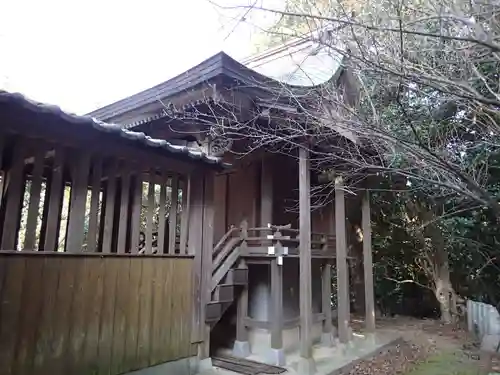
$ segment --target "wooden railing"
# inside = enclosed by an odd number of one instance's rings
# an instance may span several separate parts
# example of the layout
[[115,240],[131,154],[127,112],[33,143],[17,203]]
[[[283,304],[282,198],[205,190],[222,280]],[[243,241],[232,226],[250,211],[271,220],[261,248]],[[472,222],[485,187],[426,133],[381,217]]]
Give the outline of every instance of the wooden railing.
[[[298,249],[300,244],[300,230],[293,228],[289,225],[285,225],[281,226],[277,225],[270,225],[266,227],[247,228],[248,236],[246,239],[246,244],[249,248],[256,247],[268,246],[272,243],[273,244],[280,245],[285,247]],[[326,254],[334,252],[335,246],[335,236],[330,234],[320,233],[311,233],[311,249],[323,252]]]
[[[291,227],[290,225],[270,225],[267,227],[261,227],[249,228],[247,223],[244,220],[239,227],[232,226],[214,247],[213,252],[212,277],[211,289],[214,290],[223,278],[238,260],[240,256],[251,254],[253,250],[268,248],[270,247],[295,249],[298,251],[300,243],[299,235],[300,231]],[[311,250],[317,254],[331,257],[335,252],[335,236],[322,233],[311,233]]]
[[0,134],[0,160],[11,160],[9,164],[0,165],[0,192],[2,196],[0,204],[0,249],[25,251],[110,253],[187,254],[187,247],[176,244],[177,227],[180,221],[185,233],[187,226],[187,216],[183,212],[187,205],[187,177],[157,167],[153,158],[149,165],[123,159],[106,151],[90,154],[87,149],[64,148],[45,141]]
[[211,286],[213,291],[222,279],[239,258],[240,256],[240,249],[239,247],[243,241],[245,229],[243,225],[238,228],[232,226],[228,232],[224,235],[214,248],[213,253],[212,278],[212,282]]

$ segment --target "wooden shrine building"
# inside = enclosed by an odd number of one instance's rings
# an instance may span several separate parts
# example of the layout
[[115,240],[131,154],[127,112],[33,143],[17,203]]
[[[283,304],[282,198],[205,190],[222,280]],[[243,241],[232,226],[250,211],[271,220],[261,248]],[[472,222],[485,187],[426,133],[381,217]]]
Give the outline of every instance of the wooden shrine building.
[[[214,174],[225,167],[219,158],[111,124],[65,113],[56,107],[30,101],[21,95],[0,91],[0,374],[120,374],[165,363],[167,373],[189,374],[196,370],[199,347],[205,340],[206,305],[210,297],[214,218],[213,203]],[[235,272],[224,275],[245,282],[246,274],[238,278]]]
[[[309,99],[318,88],[328,85],[336,88],[348,98],[353,89],[349,72],[341,58],[310,41],[290,43],[242,64],[221,52],[175,78],[88,114],[102,121],[122,124],[123,128],[145,133],[152,137],[163,139],[176,146],[196,149],[210,157],[220,157],[232,166],[216,173],[213,182],[205,183],[205,197],[209,191],[213,197],[213,206],[203,208],[214,212],[212,221],[189,223],[189,233],[203,231],[202,261],[207,290],[198,291],[204,310],[195,319],[193,342],[200,344],[199,359],[209,358],[210,335],[215,346],[217,336],[228,337],[234,328],[233,354],[244,357],[254,354],[272,364],[285,365],[287,353],[300,349],[299,373],[312,374],[315,370],[312,347],[316,341],[328,346],[347,343],[351,340],[349,287],[348,246],[353,242],[359,242],[363,261],[359,271],[364,281],[367,333],[373,333],[375,329],[369,196],[366,190],[353,197],[346,197],[341,173],[336,174],[331,202],[313,210],[311,204],[311,188],[319,179],[317,172],[310,169],[312,147],[305,137],[296,140],[296,146],[287,148],[288,154],[273,152],[279,144],[256,147],[251,138],[256,134],[252,129],[279,129],[279,121],[291,119],[300,125],[301,106],[310,105]],[[351,211],[359,211],[362,239],[346,236],[346,219]],[[357,141],[353,135],[336,128],[335,123],[327,123],[333,137],[351,142]],[[332,269],[336,275],[336,312],[332,312]],[[238,133],[224,130],[238,128],[238,124],[245,124]],[[338,327],[334,327],[332,314],[336,315]],[[191,195],[196,186],[191,179]],[[192,238],[189,234],[188,242],[190,249]],[[210,244],[207,235],[214,240]]]

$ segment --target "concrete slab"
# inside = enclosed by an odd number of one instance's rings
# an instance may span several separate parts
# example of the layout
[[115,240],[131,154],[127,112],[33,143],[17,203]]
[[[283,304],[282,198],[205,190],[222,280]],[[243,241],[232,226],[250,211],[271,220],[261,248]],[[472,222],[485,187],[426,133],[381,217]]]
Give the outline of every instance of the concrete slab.
[[[337,342],[333,347],[326,347],[318,344],[313,347],[313,356],[316,368],[315,375],[338,375],[347,371],[363,360],[379,354],[393,345],[400,341],[402,342],[402,338],[391,332],[380,331],[375,334],[365,336],[354,333],[353,339],[349,344],[343,345]],[[299,372],[301,357],[297,350],[286,353],[286,363],[283,367],[288,368],[286,374],[291,375],[304,375]],[[207,372],[203,372],[198,375],[236,375],[233,372],[221,369],[215,368]],[[265,363],[266,358],[261,355],[252,354],[246,358]],[[230,354],[230,350],[229,352],[224,354]]]
[[[337,375],[347,371],[361,361],[378,354],[385,348],[396,342],[400,338],[393,335],[383,334],[378,334],[374,337],[367,337],[354,334],[353,339],[350,343],[345,345],[339,344],[334,347],[326,347],[319,345],[314,346],[313,351],[313,355],[316,365],[316,375]],[[298,371],[300,362],[300,358],[297,353],[288,355],[287,367],[290,374],[301,375]]]

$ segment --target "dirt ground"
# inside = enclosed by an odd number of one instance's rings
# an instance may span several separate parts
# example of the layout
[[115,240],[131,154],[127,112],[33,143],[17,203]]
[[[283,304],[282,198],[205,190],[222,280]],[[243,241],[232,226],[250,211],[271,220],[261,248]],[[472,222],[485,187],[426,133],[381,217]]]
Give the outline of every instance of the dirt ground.
[[[405,341],[404,344],[398,345],[375,357],[360,363],[344,375],[362,375],[366,374],[373,375],[394,374],[417,375],[442,375],[453,374],[468,375],[477,374],[479,370],[479,357],[476,344],[462,325],[442,325],[439,321],[431,320],[422,320],[404,317],[380,319],[377,322],[378,329],[395,332],[401,335]],[[353,331],[362,330],[362,322],[353,318]]]

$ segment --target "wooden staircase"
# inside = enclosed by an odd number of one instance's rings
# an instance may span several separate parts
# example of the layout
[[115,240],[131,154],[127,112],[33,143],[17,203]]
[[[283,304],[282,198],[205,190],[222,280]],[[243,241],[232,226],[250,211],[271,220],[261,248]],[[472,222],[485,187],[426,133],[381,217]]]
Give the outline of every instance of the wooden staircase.
[[248,268],[240,262],[241,250],[241,246],[244,241],[244,236],[245,230],[243,225],[241,228],[231,228],[222,238],[214,248],[211,287],[211,300],[206,307],[206,322],[212,327],[220,320],[224,313],[236,299],[239,293],[240,288],[245,287],[248,282]]
[[244,268],[233,268],[228,273],[221,284],[218,285],[212,293],[212,298],[206,307],[206,322],[210,324],[212,327],[220,320],[224,313],[238,296],[239,288],[247,285],[248,279],[248,269]]
[[[291,225],[269,225],[265,228],[249,228],[245,220],[238,228],[232,227],[213,248],[212,258],[211,300],[206,306],[206,323],[213,327],[221,318],[230,305],[237,299],[240,289],[248,284],[248,269],[245,264],[242,257],[246,250],[251,248],[272,246],[276,248],[284,248],[295,250],[298,255],[299,230],[291,228]],[[330,254],[335,247],[335,236],[322,233],[311,233],[311,251],[319,256]],[[284,231],[290,235],[283,235]]]

